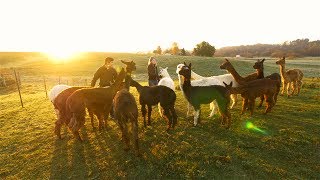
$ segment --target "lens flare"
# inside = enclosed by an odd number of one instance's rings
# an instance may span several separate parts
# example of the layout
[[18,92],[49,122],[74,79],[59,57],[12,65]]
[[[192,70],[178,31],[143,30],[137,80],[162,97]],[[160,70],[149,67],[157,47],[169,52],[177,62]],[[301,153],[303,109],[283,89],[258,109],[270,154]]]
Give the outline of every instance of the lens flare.
[[253,124],[252,122],[248,121],[247,121],[245,126],[246,126],[247,129],[255,131],[263,134],[267,134],[265,131],[259,128],[254,125]]

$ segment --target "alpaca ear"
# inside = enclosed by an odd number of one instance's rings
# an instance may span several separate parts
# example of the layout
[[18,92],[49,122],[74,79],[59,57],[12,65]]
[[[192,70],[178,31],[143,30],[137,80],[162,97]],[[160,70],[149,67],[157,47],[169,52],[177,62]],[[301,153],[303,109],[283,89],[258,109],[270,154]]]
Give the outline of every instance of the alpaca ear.
[[285,60],[285,56],[284,55],[282,59]]
[[169,67],[164,68],[167,70],[168,68]]
[[[223,80],[223,84],[225,85],[226,88],[228,86]],[[232,84],[232,81],[231,82]]]
[[189,67],[191,70],[191,63],[189,63]]
[[230,61],[226,58],[225,57],[225,61],[229,62]]
[[233,83],[233,81],[230,82],[230,87],[232,87]]
[[184,65],[187,66],[187,65],[184,61]]
[[264,62],[265,61],[265,57],[264,60],[263,58],[261,62]]

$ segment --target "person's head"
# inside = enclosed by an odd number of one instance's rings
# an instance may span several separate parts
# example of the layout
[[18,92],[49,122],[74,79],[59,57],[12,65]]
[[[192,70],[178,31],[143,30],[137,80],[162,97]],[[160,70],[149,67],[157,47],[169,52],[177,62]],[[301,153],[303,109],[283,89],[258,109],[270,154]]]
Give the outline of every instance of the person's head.
[[152,64],[156,65],[157,63],[156,59],[152,56],[152,57],[149,58],[148,65]]
[[105,66],[112,66],[112,64],[114,60],[114,59],[110,57],[106,57],[108,58],[105,58]]

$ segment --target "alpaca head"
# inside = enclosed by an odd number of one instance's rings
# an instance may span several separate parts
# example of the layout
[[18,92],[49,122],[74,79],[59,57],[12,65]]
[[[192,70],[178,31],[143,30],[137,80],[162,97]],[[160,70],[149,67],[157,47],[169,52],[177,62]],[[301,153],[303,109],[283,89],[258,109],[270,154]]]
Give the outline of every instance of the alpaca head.
[[167,70],[168,68],[169,67],[163,68],[160,67],[159,75],[161,78],[164,77],[170,77],[170,76]]
[[226,69],[227,70],[231,68],[232,67],[233,67],[229,60],[227,59],[226,58],[224,63],[220,65],[220,69]]
[[182,75],[185,79],[190,80],[191,78],[191,64],[190,62],[188,66],[184,61],[184,66],[182,67],[178,73],[180,74],[178,75]]
[[136,66],[135,62],[131,61],[125,61],[121,60],[122,63],[126,65],[126,69],[127,73],[131,73],[131,72],[136,70]]
[[184,65],[185,64],[178,64],[177,67],[176,72],[179,76],[179,71],[181,70]]
[[265,59],[260,60],[259,58],[257,61],[253,66],[254,69],[258,69],[263,70],[263,61],[264,63]]
[[117,90],[119,90],[122,83],[126,75],[126,70],[125,72],[124,68],[122,68],[115,81],[113,85],[112,83],[112,87],[113,87]]
[[276,64],[279,65],[284,65],[285,63],[285,57],[282,57],[280,60],[276,61]]

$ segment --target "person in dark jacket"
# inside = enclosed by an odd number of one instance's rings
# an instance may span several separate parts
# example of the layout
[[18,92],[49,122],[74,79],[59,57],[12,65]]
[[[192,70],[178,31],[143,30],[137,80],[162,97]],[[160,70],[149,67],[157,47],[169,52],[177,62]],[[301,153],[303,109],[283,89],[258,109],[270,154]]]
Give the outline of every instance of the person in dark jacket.
[[154,57],[150,57],[148,63],[148,80],[149,86],[154,86],[158,84],[159,80],[159,78],[157,66],[157,62],[155,58]]
[[[96,83],[97,80],[100,79],[99,86],[100,87],[104,87],[112,85],[117,77],[117,73],[115,69],[112,65],[113,65],[114,58],[108,57],[105,59],[105,64],[98,69],[94,75],[94,76],[91,82],[91,87],[94,87]],[[110,113],[111,120],[112,119],[114,119],[114,117],[113,104]],[[108,116],[106,113],[104,116],[105,120]]]
[[113,67],[113,61],[114,59],[110,57],[107,57],[105,60],[105,64],[98,69],[95,73],[93,78],[91,82],[91,87],[94,87],[96,83],[97,80],[100,79],[99,86],[99,87],[103,87],[112,85],[114,83],[117,76],[117,72],[116,71]]

